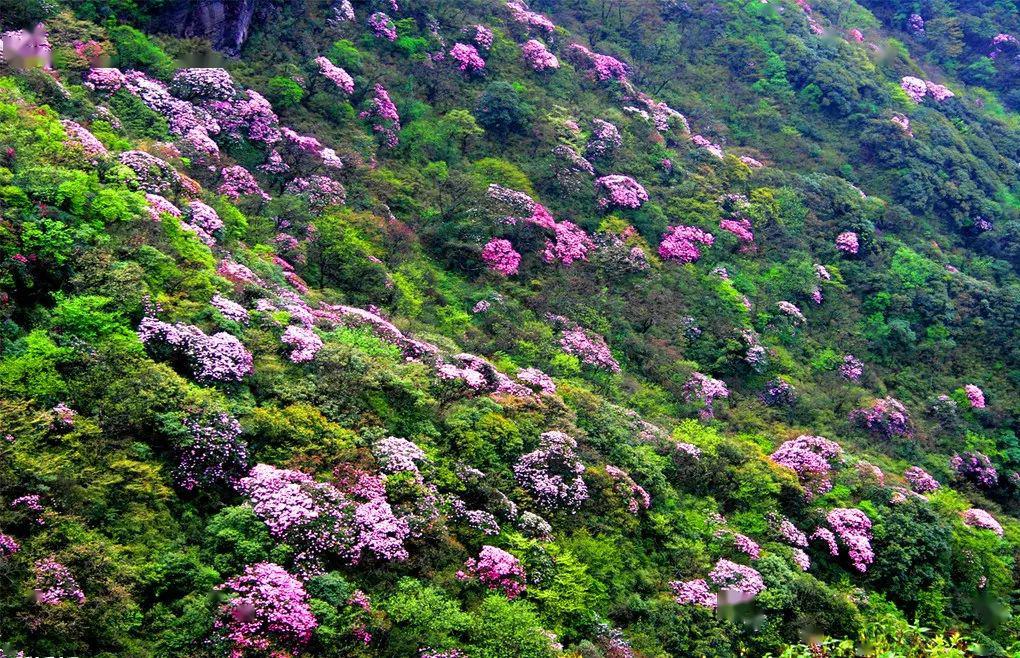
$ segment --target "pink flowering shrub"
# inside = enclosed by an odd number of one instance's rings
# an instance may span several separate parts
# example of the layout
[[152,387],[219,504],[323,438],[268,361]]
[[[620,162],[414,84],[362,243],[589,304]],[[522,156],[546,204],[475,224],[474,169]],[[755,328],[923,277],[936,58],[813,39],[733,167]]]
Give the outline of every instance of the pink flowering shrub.
[[913,491],[923,494],[929,493],[934,491],[941,487],[938,481],[923,469],[917,466],[911,466],[904,471],[904,476]]
[[527,4],[522,0],[510,0],[505,4],[513,20],[526,28],[530,31],[533,28],[551,34],[555,31],[555,26],[548,18],[541,14],[530,11]]
[[279,142],[281,138],[279,119],[268,100],[253,90],[247,89],[243,97],[227,101],[212,101],[207,106],[210,113],[218,122],[226,136],[236,139],[245,138],[254,142],[269,145]]
[[729,390],[724,382],[698,372],[693,372],[683,387],[683,392],[686,400],[690,402],[697,402],[703,405],[701,417],[706,420],[714,417],[713,405],[716,400],[729,397]]
[[836,239],[835,244],[838,250],[850,255],[856,255],[859,250],[859,242],[858,235],[854,232],[850,231],[846,231],[839,234]]
[[622,145],[622,137],[617,127],[611,123],[595,117],[592,122],[592,131],[586,146],[586,152],[589,157],[596,158],[600,158],[610,154]]
[[174,168],[163,160],[142,151],[133,150],[121,153],[117,158],[120,163],[132,171],[135,175],[135,181],[139,189],[146,192],[165,196],[180,186],[180,176]]
[[311,328],[292,325],[286,328],[281,337],[281,342],[291,349],[288,358],[294,363],[305,363],[313,360],[318,351],[323,347],[323,341]]
[[354,91],[354,80],[344,69],[335,65],[326,57],[320,56],[315,58],[314,62],[319,67],[319,73],[329,80],[341,91],[346,95],[351,95]]
[[270,196],[264,192],[252,174],[246,169],[238,165],[232,165],[221,170],[221,183],[216,191],[235,201],[243,195],[257,196],[265,201],[270,201]]
[[896,437],[909,437],[913,435],[913,424],[906,409],[901,402],[891,397],[887,397],[875,401],[871,407],[854,410],[850,415],[851,421],[878,437],[888,439]]
[[67,136],[67,143],[81,149],[82,152],[90,162],[97,163],[99,159],[109,154],[105,146],[87,129],[74,121],[68,120],[61,120],[61,123]]
[[683,225],[671,226],[660,242],[658,250],[659,256],[664,259],[671,260],[681,263],[691,263],[700,259],[702,252],[698,245],[711,246],[716,239],[713,235],[696,227]]
[[550,70],[558,69],[560,65],[559,60],[547,48],[544,44],[539,41],[533,39],[526,42],[522,47],[522,56],[525,63],[533,70],[539,72]]
[[603,338],[596,334],[586,331],[580,327],[575,327],[563,330],[560,343],[564,351],[577,357],[584,363],[591,366],[607,370],[614,373],[620,371],[620,366],[612,355],[608,346]]
[[863,373],[864,363],[852,355],[848,354],[843,356],[843,361],[839,367],[839,372],[842,377],[849,381],[858,382]]
[[962,513],[962,519],[964,524],[975,528],[991,530],[1000,537],[1003,536],[1003,529],[1000,523],[990,514],[986,511],[976,508],[970,508]]
[[649,509],[652,500],[646,490],[635,482],[628,473],[613,465],[607,465],[605,469],[607,474],[614,480],[614,491],[618,494],[627,499],[627,509],[632,514],[638,514],[641,509]]
[[214,209],[199,201],[191,201],[188,205],[181,227],[195,233],[204,244],[211,246],[217,244],[217,237],[223,229],[223,223]]
[[738,533],[733,536],[734,546],[738,551],[747,555],[753,560],[759,559],[761,551],[759,544],[749,537],[742,534]]
[[709,574],[709,580],[729,599],[729,603],[748,601],[765,590],[765,585],[760,573],[750,567],[738,564],[726,559],[720,559]]
[[485,50],[489,50],[493,44],[494,36],[493,31],[480,23],[470,27],[465,30],[471,37],[476,46]]
[[449,50],[449,55],[457,64],[459,70],[466,73],[472,73],[482,71],[485,67],[485,62],[479,54],[475,46],[458,42]]
[[233,658],[256,655],[298,655],[309,641],[318,624],[309,604],[310,598],[301,581],[276,564],[264,562],[246,567],[242,574],[215,588],[231,597],[220,606],[214,625],[215,629],[229,646],[229,655]]
[[837,508],[830,511],[825,519],[835,535],[845,547],[851,562],[856,570],[863,573],[874,560],[874,555],[871,545],[871,519],[859,509],[847,508]]
[[[594,244],[583,229],[569,221],[565,221],[554,224],[554,241],[547,240],[542,253],[543,260],[547,263],[553,263],[557,262],[567,265],[579,260],[587,260],[587,253],[594,248]],[[545,209],[540,204],[536,204],[537,208]]]
[[795,325],[805,323],[806,319],[800,309],[794,304],[784,300],[777,303],[777,307],[779,311],[791,319]]
[[396,147],[399,141],[398,134],[401,128],[399,114],[386,89],[378,83],[374,89],[374,96],[368,109],[360,113],[359,117],[372,120],[372,130],[381,135],[384,144],[390,148]]
[[20,549],[20,544],[12,537],[6,534],[0,533],[0,560],[8,558],[17,553]]
[[774,463],[789,468],[794,471],[810,497],[830,491],[832,487],[829,475],[832,468],[831,461],[843,454],[842,448],[836,443],[820,436],[802,435],[794,439],[783,443],[769,457]]
[[629,66],[612,56],[596,53],[577,43],[571,43],[567,50],[568,54],[579,67],[588,70],[590,76],[600,82],[615,80],[625,82],[630,71]]
[[397,33],[395,25],[388,15],[382,12],[376,12],[371,14],[367,21],[368,25],[373,31],[376,37],[394,41],[397,37]]
[[675,601],[680,605],[697,605],[709,608],[716,608],[718,604],[718,596],[710,588],[708,582],[704,579],[695,579],[688,581],[673,581],[669,583],[671,589],[673,593]]
[[763,391],[759,394],[759,398],[765,405],[774,407],[791,405],[795,401],[796,391],[792,385],[780,378],[776,378],[766,383]]
[[142,343],[154,350],[165,350],[186,358],[194,375],[201,381],[212,382],[237,382],[252,372],[253,357],[237,338],[225,332],[207,335],[197,327],[181,323],[169,324],[147,316],[139,325],[138,334]]
[[237,92],[233,79],[227,71],[221,68],[183,68],[177,70],[173,77],[170,88],[176,97],[186,100],[230,100]]
[[518,484],[530,494],[540,506],[548,510],[563,509],[575,512],[588,497],[588,489],[582,477],[585,468],[573,451],[577,442],[563,432],[551,431],[541,435],[538,449],[521,457],[513,467],[514,474]]
[[306,198],[310,207],[314,210],[322,210],[332,206],[343,205],[346,200],[346,190],[340,182],[326,176],[317,174],[304,178],[295,178],[288,183],[284,190],[286,194],[300,195]]
[[41,497],[36,494],[28,494],[16,498],[10,502],[10,508],[13,510],[23,510],[31,519],[34,524],[41,526],[45,525],[45,520],[43,516],[45,509],[41,501]]
[[916,103],[920,103],[928,94],[937,102],[941,102],[954,97],[954,93],[944,86],[930,81],[910,76],[906,76],[901,79],[900,86],[910,99]]
[[724,153],[721,146],[713,142],[707,138],[699,134],[691,136],[691,141],[697,146],[707,151],[712,155],[720,159],[724,158]]
[[983,488],[990,489],[998,483],[998,472],[987,455],[976,451],[968,451],[961,454],[956,454],[950,459],[949,464],[958,478],[972,482]]
[[808,542],[807,536],[792,523],[787,517],[774,513],[769,513],[766,517],[774,533],[783,541],[791,546],[802,547],[808,547]]
[[87,599],[69,569],[52,558],[47,558],[34,562],[34,584],[35,602],[44,605],[58,605],[65,602],[70,602],[81,606]]
[[511,554],[494,546],[484,545],[477,558],[470,558],[465,563],[465,568],[470,575],[475,577],[484,585],[491,590],[499,590],[509,599],[513,599],[520,595],[526,588],[526,574],[519,560]]
[[521,258],[520,254],[516,251],[508,240],[493,238],[482,249],[481,257],[489,269],[503,276],[511,276],[517,274]]
[[249,313],[243,306],[217,293],[211,300],[211,305],[224,317],[232,321],[242,325],[247,325],[249,321]]
[[113,94],[124,86],[126,81],[123,73],[117,68],[105,68],[101,67],[91,69],[86,73],[84,83],[83,83],[86,88],[100,93]]
[[66,405],[66,403],[61,402],[52,408],[51,411],[54,415],[54,426],[63,429],[69,429],[73,427],[78,413]]
[[640,207],[649,198],[645,188],[632,178],[628,176],[616,174],[599,177],[595,182],[596,193],[600,193],[598,204],[602,210],[612,206],[635,209]]
[[179,486],[189,491],[200,485],[211,485],[223,482],[233,485],[248,468],[248,448],[241,436],[242,430],[239,422],[227,412],[211,414],[191,414],[182,421],[184,437],[176,447],[178,465],[174,472],[175,479]]
[[973,384],[968,384],[964,386],[964,391],[972,408],[977,409],[983,409],[986,405],[984,394],[981,388]]
[[551,377],[537,368],[526,368],[519,371],[516,376],[519,381],[523,382],[531,388],[544,394],[549,395],[556,393],[556,386]]
[[420,476],[418,464],[426,461],[426,453],[413,442],[402,438],[390,436],[376,442],[372,448],[373,454],[380,463],[382,472],[389,473],[409,472]]
[[750,220],[743,218],[732,218],[730,219],[724,219],[720,221],[720,228],[735,235],[741,242],[746,243],[753,242],[754,237]]

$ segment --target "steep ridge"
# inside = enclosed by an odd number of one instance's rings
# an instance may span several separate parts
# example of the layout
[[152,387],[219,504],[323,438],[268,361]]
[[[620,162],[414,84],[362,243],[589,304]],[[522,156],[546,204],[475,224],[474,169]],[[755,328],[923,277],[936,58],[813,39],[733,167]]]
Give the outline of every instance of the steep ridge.
[[[446,656],[1015,655],[1020,451],[1017,437],[1020,142],[1005,90],[916,62],[867,9],[848,2],[480,3],[340,3],[254,3],[22,4],[6,14],[0,100],[0,314],[0,570],[0,654]],[[233,56],[219,69],[180,66],[213,47]]]

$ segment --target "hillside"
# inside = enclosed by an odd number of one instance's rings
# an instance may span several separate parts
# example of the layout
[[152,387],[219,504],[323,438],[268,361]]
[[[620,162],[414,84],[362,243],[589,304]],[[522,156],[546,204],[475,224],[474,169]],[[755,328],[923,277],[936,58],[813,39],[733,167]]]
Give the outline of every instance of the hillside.
[[669,656],[1020,656],[1020,95],[1020,8],[1009,2],[858,0],[616,0],[605,2],[210,0],[0,0],[0,656],[381,656],[427,658],[663,658]]

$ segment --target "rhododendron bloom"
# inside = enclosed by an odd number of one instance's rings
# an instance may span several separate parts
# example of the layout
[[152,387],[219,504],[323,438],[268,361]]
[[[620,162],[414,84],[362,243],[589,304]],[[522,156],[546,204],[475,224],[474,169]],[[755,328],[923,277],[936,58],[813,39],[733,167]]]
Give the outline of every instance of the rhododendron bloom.
[[603,157],[617,149],[622,145],[622,137],[617,127],[611,123],[595,117],[592,122],[592,132],[586,147],[586,152],[590,157],[597,158]]
[[367,23],[374,33],[376,37],[384,38],[390,41],[394,41],[397,37],[397,33],[395,25],[388,15],[382,12],[375,12],[369,16]]
[[698,605],[709,608],[715,608],[718,604],[718,598],[716,594],[711,591],[707,582],[704,578],[687,581],[674,581],[669,583],[676,602],[681,605]]
[[276,564],[264,562],[246,567],[243,573],[215,588],[231,595],[227,602],[221,605],[214,627],[230,645],[232,658],[239,658],[250,655],[297,655],[309,641],[318,624],[309,604],[310,598],[301,581]]
[[913,426],[906,408],[897,400],[891,397],[887,397],[875,401],[871,407],[854,410],[850,415],[850,420],[866,429],[875,435],[886,439],[896,437],[908,437],[913,435]]
[[607,465],[605,468],[606,472],[615,482],[613,490],[627,498],[627,509],[632,514],[636,514],[642,509],[649,509],[652,500],[646,490],[635,482],[628,473],[617,467],[612,465]]
[[70,120],[62,120],[61,123],[68,138],[68,143],[78,147],[93,163],[98,162],[99,158],[108,155],[108,151],[104,145],[86,128],[75,122]]
[[451,57],[457,64],[459,70],[469,73],[480,71],[485,68],[485,63],[474,46],[457,42],[450,50],[449,53]]
[[292,349],[288,358],[294,363],[303,363],[313,360],[318,351],[323,347],[323,342],[312,329],[291,325],[284,332],[281,337],[281,342]]
[[[565,265],[569,265],[577,260],[586,260],[586,255],[595,245],[581,228],[570,222],[566,221],[554,224],[555,237],[553,242],[547,240],[542,255],[543,260],[548,263],[560,262]],[[537,207],[545,208],[536,204]]]
[[628,176],[616,174],[599,177],[595,182],[596,191],[603,194],[598,201],[599,207],[603,209],[613,206],[636,209],[640,207],[649,198],[645,188],[632,178]]
[[969,401],[972,408],[979,409],[985,408],[986,404],[984,394],[981,388],[973,384],[968,384],[964,386],[964,391]]
[[243,195],[250,195],[257,196],[265,201],[270,201],[270,196],[264,192],[252,174],[246,169],[238,165],[232,165],[221,170],[221,183],[217,190],[220,193],[235,201]]
[[682,263],[691,263],[697,261],[702,255],[698,245],[712,246],[715,239],[713,235],[696,227],[681,225],[669,227],[668,232],[664,235],[658,249],[659,256],[668,260],[672,260]]
[[683,387],[684,397],[691,402],[701,402],[704,406],[701,414],[704,419],[712,418],[714,414],[713,405],[715,400],[729,397],[729,390],[724,382],[698,372],[693,372]]
[[962,517],[964,524],[975,528],[991,530],[1001,537],[1003,534],[1003,529],[1001,525],[992,515],[985,511],[977,508],[970,508],[962,513]]
[[322,210],[331,206],[343,205],[346,200],[346,190],[340,182],[326,176],[316,174],[305,178],[295,178],[290,181],[285,188],[284,193],[305,196],[311,209]]
[[481,550],[478,557],[469,559],[465,563],[465,567],[470,574],[478,578],[480,582],[490,589],[502,591],[508,599],[513,599],[520,595],[526,588],[525,582],[526,574],[519,560],[511,554],[496,547],[485,545]]
[[769,457],[774,463],[789,468],[794,471],[810,497],[830,490],[832,486],[829,476],[832,460],[842,455],[842,449],[838,444],[820,436],[803,435],[784,443]]
[[56,605],[66,602],[72,602],[79,605],[85,603],[86,598],[74,577],[67,567],[51,558],[48,558],[34,562],[34,583],[35,601],[40,604],[47,605]]
[[0,559],[5,559],[17,553],[20,549],[20,544],[12,537],[6,534],[0,533]]
[[481,256],[488,268],[504,276],[509,276],[517,274],[521,258],[520,254],[515,250],[510,242],[504,239],[494,238],[483,247]]
[[211,246],[217,243],[216,235],[223,229],[223,223],[214,209],[199,201],[191,201],[188,206],[185,218],[182,223],[182,227],[195,233],[203,243]]
[[558,69],[560,65],[558,59],[548,50],[544,44],[533,39],[526,42],[522,47],[522,56],[525,63],[534,70],[539,72],[551,69]]
[[238,339],[230,334],[223,332],[211,335],[207,335],[197,327],[181,323],[171,324],[163,322],[151,317],[145,317],[139,325],[138,334],[141,341],[152,349],[168,349],[186,356],[197,379],[204,381],[233,382],[239,381],[252,372],[252,356]]
[[354,80],[344,69],[335,65],[327,57],[319,56],[314,61],[319,68],[319,72],[328,79],[340,90],[347,95],[353,94],[354,88]]
[[84,86],[91,90],[103,93],[111,94],[117,91],[125,85],[125,75],[117,68],[94,68],[89,70],[85,77]]
[[553,33],[555,26],[548,18],[541,14],[530,11],[526,3],[521,0],[510,0],[506,5],[514,21],[528,28],[535,28],[551,34]]
[[601,82],[612,80],[625,81],[629,73],[629,66],[612,56],[596,53],[577,43],[573,43],[568,47],[567,52],[578,65],[589,70],[591,76]]
[[837,508],[829,512],[826,518],[827,523],[846,548],[851,562],[856,570],[863,573],[874,560],[874,555],[871,545],[871,520],[861,510],[850,508]]
[[573,451],[577,442],[563,432],[545,432],[541,435],[538,449],[521,457],[513,467],[515,477],[520,486],[533,496],[538,504],[547,509],[565,508],[574,512],[588,497],[588,489],[582,477],[585,468]]
[[234,82],[228,71],[222,68],[204,68],[183,68],[176,71],[172,79],[171,88],[174,94],[179,98],[187,100],[199,99],[206,100],[229,100],[235,95],[236,91]]
[[862,375],[864,363],[852,355],[848,354],[843,356],[843,361],[839,368],[839,372],[841,376],[849,381],[858,381]]
[[998,482],[998,472],[987,455],[976,451],[968,451],[961,454],[954,454],[948,463],[958,477],[972,482],[984,488],[993,488]]
[[518,380],[539,391],[544,394],[550,395],[556,393],[556,386],[551,377],[542,371],[536,368],[526,368],[519,371],[516,376]]
[[398,134],[401,128],[400,119],[398,112],[387,91],[382,85],[376,84],[374,90],[374,96],[370,104],[370,109],[363,111],[359,115],[362,119],[371,118],[373,131],[381,135],[386,146],[393,148],[397,146],[399,141]]
[[467,33],[472,35],[472,39],[477,46],[486,50],[491,48],[494,38],[493,31],[481,24],[477,24],[465,30]]
[[941,487],[938,481],[923,469],[917,466],[911,466],[904,471],[904,477],[908,482],[912,490],[922,494],[929,493]]
[[806,322],[806,318],[798,307],[794,304],[785,300],[777,303],[777,306],[781,312],[791,318],[795,324],[801,324]]
[[765,584],[760,573],[753,568],[724,559],[720,559],[709,574],[709,578],[715,586],[724,592],[730,593],[730,603],[734,603],[749,600],[765,590]]
[[564,351],[578,357],[583,363],[612,372],[619,372],[620,366],[611,353],[608,346],[602,337],[594,333],[590,333],[579,327],[574,327],[563,331],[560,344]]
[[211,299],[211,305],[226,318],[243,325],[247,325],[249,318],[249,313],[243,306],[218,294]]
[[701,135],[693,135],[690,140],[700,148],[705,149],[714,156],[720,159],[724,157],[724,154],[721,146],[712,142],[708,139]]
[[135,175],[135,180],[139,188],[145,192],[165,196],[180,185],[180,176],[173,167],[161,159],[141,151],[134,150],[121,153],[117,158],[120,163],[130,169]]
[[175,479],[182,488],[189,491],[200,485],[209,485],[223,482],[233,485],[248,468],[248,446],[241,437],[242,430],[239,422],[227,412],[212,414],[193,414],[183,420],[182,424],[188,436],[184,443],[177,447],[178,465],[174,472]]
[[740,241],[746,243],[753,242],[754,238],[751,221],[746,218],[733,218],[731,219],[724,219],[720,221],[720,228],[735,235]]
[[858,253],[859,249],[859,241],[858,236],[855,232],[849,231],[838,234],[835,243],[837,249],[847,254],[854,255]]

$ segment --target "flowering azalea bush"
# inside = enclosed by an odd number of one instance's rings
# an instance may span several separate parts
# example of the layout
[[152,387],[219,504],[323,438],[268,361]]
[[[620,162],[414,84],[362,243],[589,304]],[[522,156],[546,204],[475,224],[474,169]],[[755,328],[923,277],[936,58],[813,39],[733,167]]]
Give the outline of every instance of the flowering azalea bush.
[[845,231],[837,236],[835,244],[838,250],[850,255],[856,255],[859,250],[859,242],[858,235],[851,231]]
[[396,147],[399,141],[398,134],[401,128],[399,114],[386,89],[378,83],[374,89],[374,96],[370,103],[370,108],[358,114],[362,118],[372,120],[372,130],[381,135],[386,146],[392,148]]
[[875,401],[872,406],[855,410],[850,415],[850,420],[876,436],[888,439],[896,437],[911,437],[914,432],[913,424],[906,409],[901,402],[891,397],[887,397]]
[[832,484],[829,475],[832,469],[832,461],[843,454],[842,448],[836,443],[820,436],[802,435],[794,439],[783,443],[770,457],[773,462],[793,470],[809,495],[819,495],[832,489]]
[[998,472],[987,455],[976,451],[967,451],[960,454],[954,454],[949,463],[957,477],[974,483],[983,488],[992,488],[998,483]]
[[226,411],[218,413],[191,414],[181,422],[186,435],[179,441],[176,449],[178,456],[178,466],[174,473],[178,485],[189,491],[199,486],[223,483],[234,485],[248,469],[248,446],[241,437],[242,431],[240,423]]
[[167,349],[186,358],[196,378],[203,381],[218,382],[238,382],[253,371],[253,360],[251,354],[236,337],[225,332],[220,332],[209,336],[197,327],[181,323],[169,324],[147,316],[139,325],[138,334],[142,343],[155,350]]
[[51,558],[47,558],[34,562],[34,583],[35,601],[42,605],[57,605],[68,602],[80,605],[86,602],[86,598],[73,575],[67,567]]
[[620,368],[619,364],[612,355],[607,344],[602,337],[578,327],[563,330],[560,343],[564,351],[578,357],[583,363],[612,372],[619,372]]
[[932,492],[936,490],[941,486],[938,481],[923,469],[917,466],[911,466],[904,471],[904,477],[908,482],[913,491],[923,494]]
[[471,73],[482,71],[485,67],[485,62],[479,54],[475,46],[458,42],[450,49],[449,54],[451,58],[455,61],[457,66],[462,72]]
[[318,66],[320,74],[332,82],[338,89],[348,96],[354,92],[354,80],[344,69],[335,65],[326,57],[320,56],[315,58],[314,62]]
[[483,247],[481,256],[483,261],[489,269],[503,276],[511,276],[517,274],[521,258],[520,254],[516,251],[508,240],[494,238]]
[[638,208],[649,198],[645,188],[632,178],[628,176],[616,174],[599,177],[595,182],[596,191],[601,194],[598,203],[600,208],[605,209],[614,206],[624,208]]
[[491,590],[499,590],[509,599],[513,599],[520,595],[526,588],[525,580],[526,574],[519,560],[511,554],[494,546],[484,545],[477,558],[471,558],[464,563],[468,574],[477,578],[483,584]]
[[979,387],[973,384],[968,384],[964,386],[964,391],[972,408],[977,409],[983,409],[986,405],[984,393]]
[[713,404],[716,400],[729,397],[729,390],[724,382],[698,372],[694,372],[683,386],[684,397],[691,402],[700,402],[703,406],[701,413],[702,419],[708,419],[714,416]]
[[987,511],[975,508],[970,508],[962,513],[962,519],[964,524],[976,528],[990,530],[1001,537],[1004,531],[1000,523],[990,514]]
[[558,60],[547,48],[542,42],[532,39],[522,45],[522,56],[524,61],[532,70],[540,72],[553,69],[558,69],[560,65]]
[[549,510],[564,509],[573,512],[588,498],[588,489],[582,477],[585,468],[574,452],[576,441],[562,432],[552,431],[541,435],[538,449],[521,457],[513,467],[514,474],[519,485],[530,493],[539,505]]

